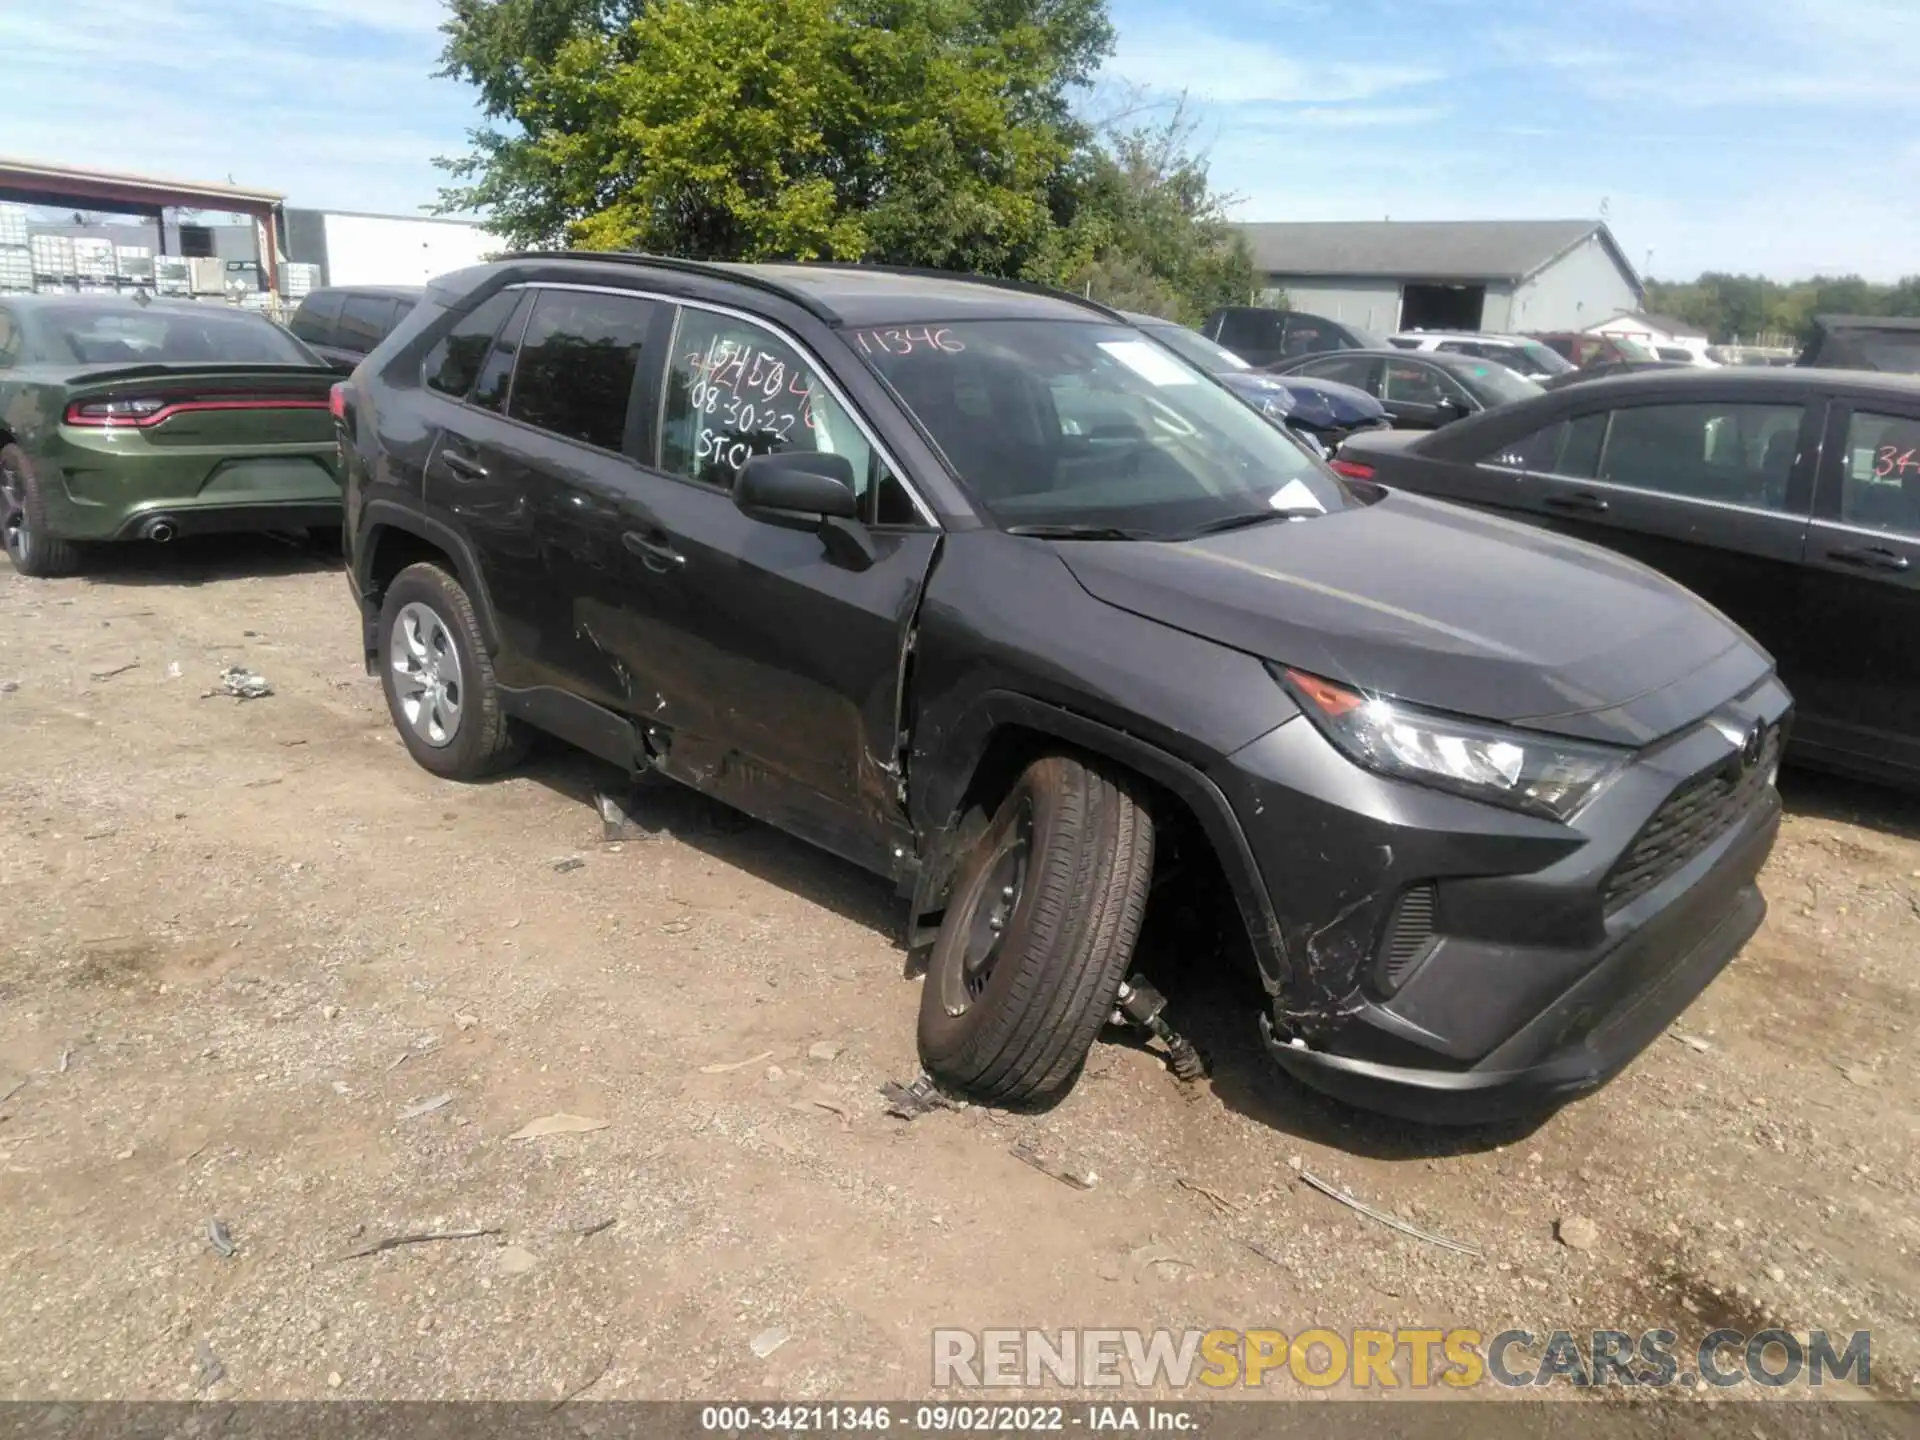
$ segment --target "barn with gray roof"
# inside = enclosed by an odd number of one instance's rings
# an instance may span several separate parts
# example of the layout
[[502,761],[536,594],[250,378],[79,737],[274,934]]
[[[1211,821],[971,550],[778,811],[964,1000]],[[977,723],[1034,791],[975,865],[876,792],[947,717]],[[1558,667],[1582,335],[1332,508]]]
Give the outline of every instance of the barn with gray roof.
[[1622,312],[1641,308],[1644,294],[1640,279],[1603,220],[1432,222],[1409,221],[1248,223],[1241,226],[1266,289],[1284,291],[1292,308],[1344,321],[1383,335],[1406,329],[1455,329],[1526,332],[1584,330]]

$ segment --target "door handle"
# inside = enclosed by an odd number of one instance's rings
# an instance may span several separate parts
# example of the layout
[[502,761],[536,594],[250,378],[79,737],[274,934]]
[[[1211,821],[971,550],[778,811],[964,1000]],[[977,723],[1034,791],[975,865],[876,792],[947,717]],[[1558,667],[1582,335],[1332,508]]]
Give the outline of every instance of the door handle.
[[622,542],[627,550],[642,559],[649,569],[662,573],[685,564],[686,556],[674,549],[670,542],[663,539],[653,539],[638,531],[627,531],[622,534]]
[[1565,511],[1595,514],[1607,513],[1609,506],[1608,501],[1590,492],[1576,492],[1568,494],[1547,496],[1544,502],[1549,508]]
[[1836,561],[1861,568],[1897,572],[1906,571],[1911,566],[1908,558],[1883,547],[1870,546],[1827,551],[1827,558]]
[[451,450],[442,450],[442,459],[447,469],[456,476],[470,480],[481,480],[486,478],[488,474],[486,467],[476,460],[457,451]]

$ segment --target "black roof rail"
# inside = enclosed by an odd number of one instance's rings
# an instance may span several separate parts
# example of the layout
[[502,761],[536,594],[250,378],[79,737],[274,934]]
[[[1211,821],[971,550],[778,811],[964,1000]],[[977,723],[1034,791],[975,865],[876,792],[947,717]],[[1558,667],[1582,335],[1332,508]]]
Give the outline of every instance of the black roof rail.
[[1121,323],[1131,325],[1123,313],[1104,304],[1062,289],[1030,282],[934,268],[862,262],[813,261],[809,262],[767,262],[795,264],[811,269],[853,272],[868,272],[951,281],[955,280],[1066,301]]
[[647,266],[746,285],[777,296],[798,305],[828,324],[839,325],[841,317],[828,306],[797,288],[785,285],[747,269],[736,269],[729,265],[635,252],[602,252],[570,250],[512,252],[500,257],[506,261],[576,260]]
[[[795,303],[826,323],[838,326],[844,319],[831,307],[801,289],[757,273],[750,262],[720,263],[661,256],[642,252],[526,251],[508,253],[500,258],[509,261],[569,259],[656,267],[748,285]],[[866,272],[972,283],[1065,301],[1121,324],[1132,324],[1121,311],[1071,292],[1030,282],[932,268],[857,262],[797,261],[766,261],[771,265],[790,265],[807,269],[853,273]]]

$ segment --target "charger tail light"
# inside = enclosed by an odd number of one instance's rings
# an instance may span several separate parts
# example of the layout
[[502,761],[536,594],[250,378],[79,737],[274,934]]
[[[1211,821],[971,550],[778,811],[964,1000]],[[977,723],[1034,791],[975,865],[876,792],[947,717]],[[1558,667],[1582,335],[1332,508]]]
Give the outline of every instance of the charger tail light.
[[328,407],[331,415],[335,420],[344,422],[347,414],[346,382],[334,383],[330,388]]
[[1336,457],[1330,463],[1330,467],[1338,474],[1351,479],[1372,480],[1376,474],[1373,466],[1352,459]]
[[264,410],[317,410],[328,406],[324,400],[290,395],[282,396],[217,394],[158,396],[74,400],[66,409],[63,420],[70,426],[101,428],[152,428],[180,414]]
[[122,399],[103,399],[73,402],[66,410],[65,423],[72,425],[100,427],[133,426],[152,422],[153,418],[167,407],[167,401],[154,397]]

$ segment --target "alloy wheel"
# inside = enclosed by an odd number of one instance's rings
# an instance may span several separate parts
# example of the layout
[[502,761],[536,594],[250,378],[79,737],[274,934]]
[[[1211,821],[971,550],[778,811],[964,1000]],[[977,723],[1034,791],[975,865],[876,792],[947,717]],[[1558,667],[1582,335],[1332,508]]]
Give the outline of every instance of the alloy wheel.
[[394,693],[409,728],[426,744],[438,750],[452,744],[459,732],[464,704],[464,685],[459,653],[449,627],[432,608],[418,601],[404,605],[395,618],[388,647]]
[[25,480],[9,465],[0,465],[0,533],[6,553],[17,568],[25,569],[31,550],[33,539],[25,508]]

